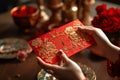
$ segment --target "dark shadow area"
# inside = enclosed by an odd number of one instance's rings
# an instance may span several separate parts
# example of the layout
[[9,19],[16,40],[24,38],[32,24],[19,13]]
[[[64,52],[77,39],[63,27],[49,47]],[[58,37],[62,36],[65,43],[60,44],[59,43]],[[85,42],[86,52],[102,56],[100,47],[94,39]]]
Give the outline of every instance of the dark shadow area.
[[103,0],[101,1],[105,1],[113,3],[118,4],[120,5],[120,0]]
[[0,59],[0,66],[2,62],[2,65],[8,63],[19,63],[20,61],[15,58],[11,59]]
[[32,3],[36,3],[36,0],[0,0],[0,13],[3,13],[11,9],[16,6],[21,5]]
[[26,40],[32,40],[30,39],[34,38],[35,34],[33,33],[26,33],[19,29],[18,26],[12,25],[14,26],[9,27],[9,28],[2,32],[0,32],[0,38],[2,39],[3,38],[7,38],[5,37],[9,38],[13,37],[20,38],[24,38]]
[[6,12],[7,11],[13,7],[17,5],[19,0],[0,0],[0,13]]
[[[19,63],[23,61],[18,60],[20,59],[14,58],[8,58],[10,59],[1,58],[0,61],[0,66],[1,64],[14,63]],[[35,54],[31,52],[26,59],[27,60],[29,60],[32,56],[33,58],[34,59],[33,55],[34,57],[35,55]]]
[[94,54],[90,53],[89,55],[88,53],[88,57],[93,61],[100,61],[107,60],[105,58],[98,56]]

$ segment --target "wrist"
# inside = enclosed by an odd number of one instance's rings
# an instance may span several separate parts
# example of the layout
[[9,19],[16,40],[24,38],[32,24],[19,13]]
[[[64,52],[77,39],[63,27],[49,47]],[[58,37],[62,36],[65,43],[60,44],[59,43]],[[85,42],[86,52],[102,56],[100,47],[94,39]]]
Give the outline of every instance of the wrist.
[[90,80],[87,78],[83,79],[79,79],[82,80]]
[[113,62],[116,62],[114,61],[118,60],[120,52],[120,48],[114,45],[111,45],[108,49],[106,53],[105,51],[105,58]]

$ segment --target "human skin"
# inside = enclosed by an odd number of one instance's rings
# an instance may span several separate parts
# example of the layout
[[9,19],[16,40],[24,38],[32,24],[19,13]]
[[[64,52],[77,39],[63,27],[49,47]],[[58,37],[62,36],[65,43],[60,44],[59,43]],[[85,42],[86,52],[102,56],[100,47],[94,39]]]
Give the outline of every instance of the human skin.
[[96,55],[103,57],[104,57],[109,60],[113,62],[115,62],[119,57],[120,52],[120,48],[112,44],[109,40],[105,34],[101,29],[93,27],[94,26],[87,26],[83,27],[79,27],[78,29],[78,32],[82,32],[87,34],[91,36],[92,36],[95,41],[95,44],[89,48],[92,52],[93,53]]
[[40,57],[37,57],[38,63],[40,66],[42,68],[46,71],[54,76],[59,80],[86,80],[86,79],[79,65],[75,63],[75,62],[68,58],[62,50],[60,50],[59,53],[61,55],[58,55],[62,58],[60,59],[63,60],[64,64],[62,66],[49,64],[50,63],[46,63],[43,61],[42,60]]
[[[82,27],[78,27],[77,33],[79,34],[79,32],[82,32],[84,35],[84,33],[89,35],[92,36],[95,41],[95,44],[88,48],[92,51],[92,53],[99,56],[104,57],[114,63],[114,61],[115,63],[117,59],[118,60],[120,52],[120,48],[112,44],[102,30],[98,28],[96,28],[92,26],[86,26]],[[52,65],[44,62],[40,57],[37,57],[38,62],[41,68],[42,68],[49,73],[56,77],[57,79],[62,80],[88,80],[83,73],[81,69],[75,62],[68,58],[62,50],[61,49],[59,53],[58,53],[61,59],[62,61],[63,59],[64,65],[62,66],[56,65]]]

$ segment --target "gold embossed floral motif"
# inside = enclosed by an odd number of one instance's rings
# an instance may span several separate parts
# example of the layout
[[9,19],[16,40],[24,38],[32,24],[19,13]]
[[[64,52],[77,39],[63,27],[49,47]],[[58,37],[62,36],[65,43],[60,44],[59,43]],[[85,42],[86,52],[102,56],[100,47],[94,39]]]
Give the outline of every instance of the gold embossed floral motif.
[[90,46],[94,43],[92,39],[91,40],[91,36],[87,36],[87,34],[84,35],[84,34],[80,32],[80,33],[77,32],[78,27],[84,27],[82,23],[78,20],[74,20],[76,21],[73,21],[67,24],[53,30],[29,42],[33,49],[34,49],[35,53],[36,54],[41,57],[42,60],[48,63],[54,64],[60,60],[60,59],[57,55],[58,50],[61,49],[65,52],[68,57],[78,52],[79,51],[84,49]]
[[51,42],[47,42],[47,43],[42,45],[40,49],[38,50],[39,54],[39,56],[42,56],[40,57],[46,60],[46,62],[50,62],[51,63],[53,58],[55,57],[58,51],[56,48],[55,44],[54,44]]
[[79,36],[71,25],[69,28],[68,26],[65,30],[65,32],[70,38],[72,40],[75,42],[77,42],[81,40],[82,39],[80,35]]
[[73,26],[73,27],[77,27],[82,26],[84,25],[76,21],[74,21]]
[[32,41],[32,46],[34,46],[36,48],[42,45],[43,43],[43,41],[39,38],[37,38]]

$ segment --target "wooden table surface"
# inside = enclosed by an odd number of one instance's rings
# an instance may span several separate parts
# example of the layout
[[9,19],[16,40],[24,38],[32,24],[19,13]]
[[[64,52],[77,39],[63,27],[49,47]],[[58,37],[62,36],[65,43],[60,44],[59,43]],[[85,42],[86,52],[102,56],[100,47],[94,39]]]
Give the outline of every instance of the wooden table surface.
[[[37,80],[37,74],[40,70],[40,68],[38,64],[37,65],[36,57],[34,53],[31,53],[24,62],[20,62],[16,59],[0,59],[0,80]],[[106,60],[102,58],[91,54],[88,50],[83,50],[85,51],[79,52],[79,53],[72,56],[70,58],[76,62],[85,64],[86,65],[94,70],[96,74],[97,80],[115,80],[113,79],[107,74],[106,61]],[[18,32],[18,28],[14,23],[10,14],[9,11],[1,14],[0,15],[0,39],[8,37],[12,37],[21,38],[28,40],[30,40],[30,39],[29,35],[25,35]]]

